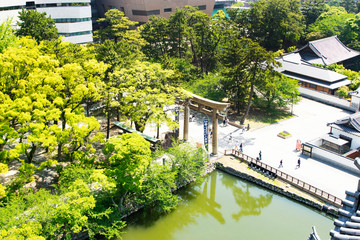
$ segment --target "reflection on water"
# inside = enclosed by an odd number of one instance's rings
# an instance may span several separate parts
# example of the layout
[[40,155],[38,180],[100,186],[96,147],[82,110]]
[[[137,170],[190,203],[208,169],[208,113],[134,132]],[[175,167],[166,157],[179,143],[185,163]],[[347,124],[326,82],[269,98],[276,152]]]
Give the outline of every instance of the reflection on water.
[[319,235],[324,239],[328,239],[329,232],[332,227],[332,219],[320,213],[292,201],[251,184],[220,172],[213,172],[201,186],[190,186],[178,192],[182,201],[181,205],[174,211],[166,215],[156,216],[150,212],[143,213],[142,216],[137,215],[135,223],[130,223],[124,236],[124,240],[174,240],[227,239],[252,239],[256,240],[269,239],[283,240],[294,239],[304,240],[310,235],[312,225],[316,225]]

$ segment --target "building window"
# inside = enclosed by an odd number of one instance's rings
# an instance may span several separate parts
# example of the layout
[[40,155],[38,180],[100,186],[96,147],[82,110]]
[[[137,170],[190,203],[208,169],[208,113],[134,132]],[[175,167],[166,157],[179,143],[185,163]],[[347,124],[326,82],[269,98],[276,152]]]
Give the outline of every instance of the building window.
[[78,22],[91,21],[91,18],[62,18],[60,19],[54,19],[55,23],[69,23]]
[[197,6],[198,8],[198,10],[206,10],[206,5],[201,5]]
[[35,9],[35,2],[33,1],[28,1],[30,2],[26,2],[26,9]]
[[10,6],[6,7],[2,7],[1,6],[0,11],[3,11],[14,10],[23,8],[25,6]]
[[165,7],[164,12],[171,12],[172,10],[172,8],[166,8]]
[[125,11],[124,7],[120,7],[120,12],[121,10],[124,14],[125,12]]
[[314,84],[309,84],[309,88],[315,89],[316,91],[317,87],[315,84]]
[[142,10],[132,10],[132,14],[135,15],[143,16],[158,15],[160,14],[160,10],[152,10],[148,11]]
[[92,32],[92,31],[82,31],[82,32],[66,33],[58,33],[59,36],[69,37],[73,36],[86,35],[93,33]]

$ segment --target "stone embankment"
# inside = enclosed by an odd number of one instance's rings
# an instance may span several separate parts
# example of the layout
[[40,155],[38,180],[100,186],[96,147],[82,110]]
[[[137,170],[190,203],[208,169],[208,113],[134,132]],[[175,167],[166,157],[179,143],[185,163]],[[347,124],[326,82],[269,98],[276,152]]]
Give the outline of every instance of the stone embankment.
[[227,156],[225,157],[219,158],[215,164],[217,169],[242,179],[256,184],[272,191],[280,194],[304,204],[325,212],[332,215],[337,216],[338,208],[334,206],[327,204],[311,195],[298,189],[291,185],[278,179],[270,178],[259,173],[249,168],[246,163],[241,162],[233,157]]

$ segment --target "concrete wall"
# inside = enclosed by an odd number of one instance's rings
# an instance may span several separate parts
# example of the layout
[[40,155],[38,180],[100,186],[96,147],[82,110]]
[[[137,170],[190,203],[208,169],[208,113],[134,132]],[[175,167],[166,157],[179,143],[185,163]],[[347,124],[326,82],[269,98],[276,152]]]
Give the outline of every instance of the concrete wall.
[[348,137],[352,139],[350,148],[352,149],[356,149],[360,147],[360,138],[357,136],[353,135],[353,134],[342,131],[335,128],[332,128],[332,134],[338,137],[339,137],[340,134]]
[[[97,2],[100,16],[104,16],[104,13],[110,9],[115,8],[119,10],[124,10],[125,15],[131,20],[143,23],[147,22],[149,20],[150,16],[133,15],[133,10],[139,10],[148,11],[159,10],[159,13],[154,16],[169,18],[170,14],[174,13],[177,8],[182,8],[187,5],[194,6],[206,5],[206,9],[202,11],[211,16],[214,6],[215,0],[98,0]],[[165,9],[168,9],[171,8],[171,12],[165,12]]]
[[350,102],[344,99],[328,94],[322,93],[317,91],[302,87],[299,87],[299,91],[301,96],[320,102],[333,106],[349,111],[355,112],[358,109],[355,109],[350,106]]
[[329,165],[348,172],[356,176],[360,176],[360,172],[354,164],[354,160],[343,156],[339,154],[337,154],[326,149],[321,148],[309,143],[304,144],[312,147],[312,158],[319,161]]

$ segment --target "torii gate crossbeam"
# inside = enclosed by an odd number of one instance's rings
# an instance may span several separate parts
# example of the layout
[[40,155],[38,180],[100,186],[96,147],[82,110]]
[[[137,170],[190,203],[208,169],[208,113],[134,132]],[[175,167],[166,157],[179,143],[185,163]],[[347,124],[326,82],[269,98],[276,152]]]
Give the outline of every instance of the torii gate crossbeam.
[[[207,99],[191,93],[191,98],[188,98],[184,103],[184,125],[183,138],[186,142],[188,140],[189,122],[189,118],[190,108],[191,108],[199,112],[201,112],[211,116],[213,124],[212,125],[212,135],[213,133],[212,142],[212,154],[217,156],[218,150],[218,119],[221,118],[219,114],[220,111],[224,111],[231,104],[227,103],[223,103]],[[205,109],[209,108],[212,110]]]

